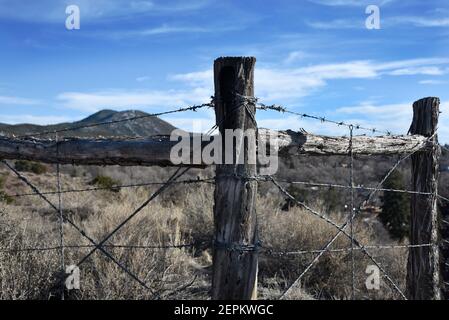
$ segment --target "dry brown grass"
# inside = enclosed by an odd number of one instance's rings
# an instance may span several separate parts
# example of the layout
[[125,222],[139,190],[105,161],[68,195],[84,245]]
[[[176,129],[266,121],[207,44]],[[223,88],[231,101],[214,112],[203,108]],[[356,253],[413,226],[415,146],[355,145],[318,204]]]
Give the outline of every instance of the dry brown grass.
[[[152,291],[143,288],[101,253],[97,252],[81,266],[81,290],[68,294],[69,299],[151,299],[157,296],[167,299],[207,299],[210,285],[211,259],[212,254],[206,243],[210,244],[213,232],[212,214],[213,202],[213,185],[178,186],[167,196],[156,199],[110,239],[109,243],[125,245],[143,245],[160,246],[196,242],[196,246],[192,248],[162,250],[109,248],[110,252],[124,265],[145,281]],[[282,198],[275,194],[259,198],[257,204],[261,237],[264,245],[276,251],[320,249],[336,233],[336,229],[297,206],[286,212],[279,210]],[[46,299],[59,296],[60,254],[58,250],[13,252],[0,251],[0,299]],[[102,239],[146,199],[153,188],[124,189],[119,192],[95,192],[63,194],[64,211],[94,239]],[[3,213],[0,217],[0,247],[4,249],[19,249],[59,245],[57,214],[38,197],[23,197],[8,205],[2,204]],[[338,253],[326,253],[309,272],[302,283],[302,287],[293,291],[290,298],[301,299],[348,299],[350,295],[351,264],[348,252]],[[313,258],[311,254],[296,256],[276,256],[263,254],[260,258],[259,291],[262,298],[276,299],[302,271]],[[356,284],[358,298],[390,299],[396,297],[384,281],[379,292],[367,292],[364,285],[366,266],[371,263],[362,253],[356,251]],[[406,251],[375,250],[374,254],[403,289],[404,284]],[[355,232],[360,242],[367,244],[379,241],[366,223],[357,222]],[[86,245],[90,244],[75,230],[66,223],[64,237],[66,245]],[[54,174],[36,176],[29,174],[30,178],[43,190],[54,190]],[[66,264],[75,264],[88,252],[90,248],[67,248],[65,256]],[[63,179],[63,188],[85,187],[89,177],[76,178],[65,175]],[[20,182],[9,176],[6,189],[9,193],[28,191]],[[341,235],[332,248],[349,248],[349,241]],[[332,219],[342,223],[344,218],[333,212]],[[52,195],[48,199],[57,204],[57,197]]]
[[[274,252],[319,250],[323,248],[338,231],[336,228],[302,208],[296,207],[287,212],[281,211],[280,206],[273,198],[263,198],[258,201],[259,220],[261,227],[261,237],[264,241],[264,246],[272,248]],[[300,287],[296,288],[289,297],[295,299],[313,297],[317,299],[347,299],[351,297],[352,266],[350,251],[325,253],[305,276]],[[315,257],[316,253],[307,253],[298,255],[267,255],[262,257],[260,263],[260,281],[270,283],[274,282],[285,288],[295,280]],[[368,292],[365,286],[366,275],[365,271],[367,266],[374,263],[360,251],[354,251],[357,296],[361,298],[380,299],[393,299],[398,297],[388,286],[386,282],[382,283],[380,291]],[[380,261],[382,265],[399,285],[404,290],[406,259],[406,251],[402,250],[390,251],[369,249],[375,258]],[[355,220],[354,234],[360,243],[367,245],[379,243],[379,240],[368,224]],[[350,240],[341,234],[330,249],[345,249],[350,248]],[[331,218],[340,225],[346,221],[346,217],[334,213]],[[313,206],[320,212],[326,212],[320,204]],[[269,294],[267,298],[273,298]]]

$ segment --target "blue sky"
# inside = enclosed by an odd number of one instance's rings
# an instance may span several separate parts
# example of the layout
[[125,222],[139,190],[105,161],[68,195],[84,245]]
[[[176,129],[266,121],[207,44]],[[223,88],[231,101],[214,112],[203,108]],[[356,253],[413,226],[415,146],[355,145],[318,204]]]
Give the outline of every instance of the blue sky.
[[[128,0],[38,0],[34,1],[0,0],[0,122],[13,123],[28,122],[42,124],[77,120],[104,108],[119,110],[138,109],[149,112],[157,112],[192,104],[207,102],[213,93],[212,64],[215,57],[249,55],[256,57],[256,94],[262,102],[282,104],[295,111],[315,114],[405,134],[411,121],[411,102],[426,96],[439,96],[442,101],[442,114],[440,124],[440,141],[449,142],[449,50],[449,2],[445,0],[281,0],[277,1],[257,0],[198,0],[184,1]],[[291,116],[259,111],[257,118],[260,126],[276,129],[305,129],[310,132],[329,134],[348,134],[342,129]],[[195,113],[185,113],[163,118],[185,129],[192,129],[194,119],[206,130],[215,122],[212,109]],[[81,10],[81,30],[65,30],[66,6],[76,4]],[[368,30],[365,26],[367,5],[380,6],[381,30]]]

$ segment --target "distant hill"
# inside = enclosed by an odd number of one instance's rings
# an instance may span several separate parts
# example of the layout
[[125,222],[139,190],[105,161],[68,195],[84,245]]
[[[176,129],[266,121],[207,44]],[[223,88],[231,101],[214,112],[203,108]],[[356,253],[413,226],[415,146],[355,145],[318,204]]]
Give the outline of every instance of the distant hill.
[[[61,132],[59,136],[72,137],[96,137],[100,136],[104,137],[123,136],[134,137],[139,136],[168,135],[176,128],[167,122],[157,117],[146,117],[141,119],[79,129],[66,132]],[[109,122],[123,119],[150,115],[144,112],[135,110],[124,111],[102,110],[82,120],[70,123],[63,123],[52,125],[48,125],[44,126],[31,124],[24,124],[10,125],[0,123],[0,134],[7,135],[13,134],[17,136],[59,130],[65,128],[71,128],[88,125],[101,122]]]

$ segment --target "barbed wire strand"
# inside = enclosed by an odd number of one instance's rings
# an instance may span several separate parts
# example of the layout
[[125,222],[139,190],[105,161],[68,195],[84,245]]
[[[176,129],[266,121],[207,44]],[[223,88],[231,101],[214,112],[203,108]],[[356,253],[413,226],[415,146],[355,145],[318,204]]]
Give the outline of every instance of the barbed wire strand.
[[46,135],[50,135],[56,133],[69,132],[87,128],[91,128],[106,125],[108,125],[132,121],[154,117],[157,117],[170,114],[181,112],[190,111],[196,111],[203,108],[208,107],[213,107],[213,102],[208,102],[210,103],[205,103],[200,105],[196,105],[185,107],[163,112],[148,114],[121,119],[109,121],[100,122],[89,124],[70,127],[63,128],[63,129],[49,131],[30,133],[32,134],[22,135],[15,138],[19,139],[40,136]]
[[[344,230],[348,226],[349,220],[341,227],[337,226],[339,232],[332,237],[332,238],[324,247],[319,253],[309,264],[300,275],[284,292],[280,297],[280,299],[284,299],[300,282],[302,279],[321,257],[324,253],[328,252],[329,249],[341,233],[345,234],[350,240],[354,241],[356,245],[360,247],[361,249],[382,272],[386,278],[392,285],[401,295],[405,300],[406,297],[383,268],[379,264],[366,250],[363,246],[362,246],[353,238]],[[273,181],[279,188],[283,188],[274,181]],[[294,197],[290,195],[291,199],[297,201]],[[336,224],[332,222],[331,225],[336,226]],[[313,213],[316,211],[312,211],[308,210]]]
[[[349,237],[351,241],[355,240],[349,236],[344,230],[350,222],[350,220],[348,220],[344,223],[342,227],[337,226],[336,224],[325,218],[331,225],[336,226],[339,231],[337,233],[325,246],[323,249],[324,251],[315,257],[292,285],[288,287],[286,291],[281,295],[281,299],[288,295],[291,290],[298,285],[303,277],[329,248],[342,233]],[[404,294],[396,284],[386,272],[379,264],[365,249],[361,249],[376,265],[383,273],[386,278],[392,285],[395,290],[405,299],[407,298]],[[381,187],[391,174],[399,165],[401,163],[412,155],[418,151],[416,150],[400,158],[396,163],[390,170],[378,185],[378,187]],[[293,197],[272,178],[273,183],[275,183],[282,192],[291,198],[296,201],[310,212],[316,215],[316,211],[311,209],[307,206]],[[354,219],[361,210],[363,203],[369,203],[374,195],[378,190],[376,189],[371,192],[365,201],[364,200],[358,210],[351,213],[351,217]],[[318,216],[322,216],[322,215],[318,213]],[[360,246],[360,245],[357,241],[357,245]],[[431,136],[427,139],[430,140]]]
[[[388,281],[392,284],[394,289],[401,295],[403,299],[408,300],[404,294],[397,285],[375,259],[371,256],[367,250],[363,248],[362,250],[371,260],[382,272]],[[401,163],[415,154],[418,150],[409,153],[399,159],[396,163],[389,171],[378,185],[378,187],[381,187],[389,177],[396,169]],[[299,283],[301,279],[307,272],[318,260],[323,253],[321,253],[315,257],[315,258],[304,271],[300,276],[297,281],[291,285],[281,297],[281,298],[285,296],[291,289]],[[333,238],[326,245],[323,250],[325,250],[324,253],[333,244],[340,234],[344,233],[344,229],[348,226],[349,221],[346,221]],[[366,199],[362,203],[357,210],[352,213],[353,219],[358,215],[362,208],[365,203],[369,203],[378,190],[376,189],[371,192]],[[428,141],[432,140],[435,135],[437,130],[433,135],[427,138],[427,142]],[[357,241],[357,245],[360,246],[360,245]]]
[[[355,248],[349,248],[330,249],[326,250],[322,249],[308,250],[286,251],[276,251],[271,248],[261,251],[267,255],[277,255],[281,256],[313,254],[323,253],[342,253],[347,252],[353,250],[358,251],[362,251],[361,247]],[[415,248],[430,247],[434,244],[421,244],[419,245],[367,245],[362,248],[369,249],[377,249],[381,250],[392,249],[406,249]]]
[[[93,187],[78,189],[61,190],[61,194],[70,193],[78,193],[95,191],[116,190],[127,188],[133,188],[159,185],[163,185],[167,182],[145,182],[141,183],[118,185],[114,185],[106,187]],[[281,183],[296,184],[315,187],[350,189],[352,188],[348,185],[303,181],[296,181],[277,179],[277,181]],[[405,193],[409,194],[428,195],[433,195],[429,192],[416,191],[403,189],[380,188],[360,186],[353,186],[353,189],[358,190],[371,191],[375,190],[383,192]],[[215,177],[205,178],[190,179],[170,182],[170,184],[193,184],[197,183],[214,184]],[[270,176],[259,175],[252,177],[248,177],[246,178],[264,182],[271,182]],[[37,193],[20,193],[16,194],[8,194],[9,197],[17,197],[39,196]],[[46,195],[57,195],[59,191],[41,191],[41,194]],[[449,199],[438,194],[437,197],[444,201],[449,202]]]
[[[245,106],[246,109],[249,113],[249,111],[244,101],[245,101],[244,96],[236,94],[236,96],[238,99],[236,98],[236,106],[227,113],[224,116],[220,121],[212,126],[205,134],[207,136],[211,136],[214,131],[220,128],[220,127],[225,121],[229,119],[229,116],[241,108]],[[213,99],[213,103],[215,104],[216,100],[215,96]]]
[[[413,194],[426,195],[430,195],[433,193],[427,192],[415,191],[402,189],[380,188],[360,186],[353,186],[353,189],[357,190],[372,191],[374,190],[386,192],[402,193]],[[346,185],[327,183],[309,182],[305,181],[301,181],[279,180],[279,179],[276,181],[284,183],[295,184],[320,187],[331,188],[350,189],[350,186]]]
[[[160,250],[179,249],[200,246],[205,246],[205,248],[212,248],[209,242],[192,242],[194,243],[189,243],[177,245],[136,245],[114,244],[104,244],[103,247],[111,249],[144,250]],[[266,255],[292,256],[296,255],[315,254],[323,252],[324,249],[276,251],[274,248],[261,246],[259,252]],[[62,249],[60,245],[55,246],[37,247],[15,248],[5,248],[7,247],[0,248],[0,252],[11,253],[15,253],[37,251],[53,251]],[[394,250],[399,249],[404,249],[426,247],[432,246],[434,244],[426,244],[412,245],[370,245],[362,246],[366,249],[374,249],[385,250],[390,249]],[[70,244],[65,244],[64,249],[88,249],[96,247],[92,244],[80,245]],[[351,248],[340,248],[336,249],[331,249],[324,251],[328,253],[336,253],[347,252],[351,250]],[[354,251],[361,251],[362,247],[354,247]],[[447,240],[442,240],[442,243],[449,243]]]
[[[97,250],[117,232],[126,224],[133,218],[161,193],[171,184],[166,183],[155,192],[140,206],[131,214],[124,220],[120,223],[105,237],[87,254],[77,264],[78,268],[82,264]],[[167,181],[175,180],[185,174],[190,168],[186,168],[182,172],[180,167],[175,172]]]
[[[354,159],[352,142],[353,136],[353,130],[361,130],[391,135],[391,131],[383,131],[373,128],[368,128],[339,121],[332,120],[312,115],[290,111],[284,107],[276,105],[269,106],[261,103],[257,103],[257,98],[252,97],[238,96],[241,101],[235,109],[245,106],[250,116],[254,116],[248,108],[247,102],[259,105],[258,109],[267,110],[274,110],[279,112],[288,113],[320,121],[348,127],[350,131],[349,154],[351,158],[350,177],[350,182],[349,186],[298,181],[288,182],[309,185],[333,187],[350,189],[351,199],[350,217],[341,227],[323,215],[295,199],[271,176],[269,178],[278,188],[283,193],[297,202],[309,211],[323,219],[338,229],[338,233],[320,250],[306,250],[274,253],[271,249],[267,249],[268,254],[275,254],[286,255],[308,253],[319,253],[306,268],[297,280],[282,294],[281,299],[294,287],[322,255],[327,252],[342,252],[349,251],[351,255],[352,285],[351,296],[354,300],[355,286],[355,267],[354,250],[361,250],[377,265],[387,279],[405,300],[405,296],[385,271],[366,250],[371,249],[383,249],[410,248],[434,246],[436,244],[402,245],[391,245],[363,246],[355,239],[353,225],[354,219],[360,212],[365,204],[370,202],[374,194],[379,191],[401,192],[405,193],[430,195],[430,193],[407,190],[384,189],[380,187],[401,162],[412,155],[415,151],[400,159],[380,182],[377,188],[354,186]],[[61,264],[64,269],[64,248],[76,248],[86,247],[93,248],[81,261],[79,265],[97,250],[101,251],[120,267],[127,272],[104,248],[150,248],[151,246],[110,245],[105,243],[133,217],[145,207],[159,194],[175,181],[170,182],[171,178],[175,180],[187,172],[188,168],[178,175],[180,167],[166,183],[152,183],[114,186],[114,188],[136,187],[140,186],[161,184],[163,186],[126,219],[113,230],[110,234],[97,244],[67,217],[63,214],[61,193],[66,193],[102,190],[110,188],[90,188],[75,190],[61,190],[60,171],[60,164],[57,162],[57,192],[50,191],[45,194],[58,194],[58,207],[54,206],[40,191],[3,159],[2,162],[32,189],[36,193],[30,194],[20,194],[12,195],[18,197],[32,195],[37,195],[44,199],[49,205],[59,213],[60,227],[60,246],[44,248],[25,248],[19,251],[44,250],[61,250]],[[18,137],[23,138],[46,135],[56,133],[56,149],[58,153],[58,133],[135,120],[186,111],[195,111],[200,108],[214,106],[214,100],[210,103],[158,113],[144,115],[117,120],[101,122],[87,125],[70,127],[46,132],[40,132],[33,134]],[[77,246],[75,245],[69,246],[64,243],[63,234],[63,224],[64,220],[70,224],[92,243],[92,245]],[[354,202],[354,191],[358,189],[371,191],[366,200],[355,211]],[[330,247],[342,232],[351,242],[351,248],[331,249]],[[213,182],[206,179],[176,181],[176,183],[186,183]],[[177,246],[153,246],[152,248],[164,249],[190,246],[188,245],[181,245]],[[207,133],[211,133],[222,124],[217,123]],[[434,195],[443,200],[449,202],[449,199],[438,195]],[[345,230],[349,223],[350,229],[349,235]],[[255,177],[255,179],[262,181],[263,177]],[[151,290],[143,281],[141,284]],[[449,151],[446,147],[441,146],[444,150]],[[64,289],[61,297],[64,299]],[[134,278],[133,274],[126,272]],[[430,140],[435,134],[428,138]],[[135,280],[140,281],[136,276]]]
[[[92,249],[77,265],[78,267],[87,260],[88,257],[94,253],[98,249],[102,247],[100,246],[107,241],[118,231],[135,216],[149,204],[153,200],[161,193],[167,188],[169,187],[171,181],[175,181],[189,171],[192,168],[185,168],[182,172],[180,167],[175,172],[167,181],[167,182],[163,185],[154,193],[138,208],[130,215],[123,221],[98,244],[96,248]],[[211,127],[213,128],[215,126],[215,125]]]
[[[106,187],[92,187],[88,188],[76,189],[61,190],[61,194],[72,193],[79,193],[95,191],[113,191],[122,189],[127,188],[135,188],[148,186],[152,186],[163,185],[168,182],[146,182],[144,183],[140,183],[120,185],[114,185]],[[210,184],[214,184],[214,178],[199,178],[195,179],[190,179],[178,181],[172,181],[169,183],[170,185],[183,184],[192,184],[201,183]],[[39,196],[39,194],[33,193],[23,193],[19,194],[11,194],[7,196],[14,197],[18,197]],[[58,194],[58,191],[45,191],[40,194],[47,195],[54,195]]]
[[448,149],[445,145],[441,145],[440,143],[440,147],[446,151],[449,152],[449,147]]
[[[140,187],[162,185],[167,182],[145,182],[141,183],[119,185],[115,185],[108,187],[93,187],[78,189],[61,190],[61,194],[70,193],[78,193],[95,191],[116,190],[127,188],[135,188]],[[277,179],[277,181],[281,183],[296,184],[315,187],[349,189],[352,188],[348,185],[303,181],[296,181]],[[353,189],[367,191],[377,190],[383,192],[405,193],[409,194],[428,195],[432,195],[432,193],[428,192],[417,191],[401,189],[381,188],[358,186],[353,186]],[[190,179],[170,182],[170,184],[193,184],[197,183],[214,184],[215,177],[205,178]],[[269,176],[259,175],[252,177],[248,177],[246,178],[264,182],[271,182]],[[20,193],[16,194],[8,194],[9,197],[18,197],[40,196],[36,193]],[[58,194],[58,191],[42,191],[41,194],[46,195],[54,195]],[[437,195],[441,200],[449,202],[449,199],[439,195]]]
[[[295,198],[286,190],[274,179],[272,181],[284,195],[291,199],[311,213],[327,222],[336,228],[341,232],[347,237],[351,239],[350,235],[343,229],[346,227],[349,219],[343,227],[338,226],[337,224],[320,213],[313,209],[309,207],[304,203],[299,201]],[[338,237],[333,237],[329,244],[327,244],[325,248],[321,250],[319,255],[315,257],[312,261],[306,268],[303,272],[296,280],[280,297],[281,300],[286,297],[293,288],[297,286],[300,282],[302,278],[312,267],[315,263],[321,256],[323,254],[328,251],[329,248],[336,239]],[[369,253],[365,249],[364,251],[362,246],[357,242],[359,241],[354,241],[355,244],[362,249],[367,256],[377,265],[378,265],[380,270],[384,273],[386,278],[392,283],[395,288],[397,287],[393,281],[379,265]]]
[[[33,184],[24,176],[13,167],[5,160],[0,161],[7,167],[14,173],[15,173],[17,177],[29,186],[34,192],[38,193],[43,200],[53,209],[59,214],[59,210],[46,196],[41,194],[37,187]],[[102,247],[98,249],[119,267],[142,286],[147,289],[153,294],[155,292],[151,288],[147,286],[145,282],[144,282],[126,267],[124,266],[107,251]],[[91,237],[87,235],[87,233],[76,224],[68,217],[63,213],[64,220],[68,222],[77,231],[90,242],[96,246],[98,244]]]
[[387,131],[379,130],[375,128],[370,128],[366,127],[356,124],[347,123],[343,121],[332,120],[327,118],[309,114],[292,111],[283,106],[274,104],[272,105],[267,105],[262,103],[258,103],[258,109],[263,110],[271,110],[283,113],[293,114],[299,116],[303,118],[307,118],[320,121],[322,123],[329,123],[334,124],[338,126],[344,126],[349,128],[351,125],[356,130],[367,131],[373,133],[380,133],[385,134],[388,136],[392,135],[391,131]]
[[[120,249],[143,250],[160,250],[179,249],[192,247],[196,246],[200,246],[203,244],[194,242],[194,243],[175,245],[133,245],[111,244],[105,244],[101,247],[112,249]],[[16,248],[0,248],[0,252],[17,253],[23,252],[38,251],[51,251],[60,250],[62,246],[58,245],[56,246],[38,247]],[[64,247],[66,249],[88,249],[96,247],[93,244],[89,245],[83,245],[65,244]]]
[[449,199],[443,196],[437,194],[437,197],[444,201],[449,202]]

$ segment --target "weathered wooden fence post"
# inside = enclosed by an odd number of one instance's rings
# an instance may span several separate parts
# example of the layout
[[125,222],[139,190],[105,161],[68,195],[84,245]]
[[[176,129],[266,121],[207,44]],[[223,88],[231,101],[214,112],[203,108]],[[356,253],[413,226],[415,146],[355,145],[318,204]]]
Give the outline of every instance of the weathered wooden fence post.
[[410,245],[418,245],[433,244],[433,246],[426,246],[414,248],[410,248],[408,264],[407,287],[409,298],[416,300],[440,299],[440,281],[438,221],[437,196],[440,148],[438,143],[437,130],[440,99],[432,97],[419,100],[413,104],[413,121],[408,133],[422,135],[430,138],[432,145],[431,150],[415,153],[412,157],[412,191],[429,193],[433,195],[411,194]]
[[[239,152],[244,154],[244,163],[237,163],[236,159],[226,164],[224,162],[216,167],[216,178],[214,214],[214,223],[215,227],[213,264],[212,299],[217,300],[228,299],[232,300],[257,299],[257,266],[258,262],[257,249],[258,245],[257,222],[255,207],[255,200],[257,192],[257,182],[247,178],[256,175],[256,164],[248,162],[251,152],[250,143],[255,147],[256,141],[247,138],[246,143],[232,147],[234,153]],[[240,129],[245,133],[258,130],[255,121],[255,104],[250,100],[254,95],[254,70],[256,59],[252,57],[225,57],[216,59],[214,66],[215,100],[216,121],[222,138],[222,160],[225,161],[225,144],[234,143],[230,141],[225,141],[225,129]]]
[[449,203],[443,200],[440,206],[440,241],[440,260],[442,289],[442,299],[449,300]]

